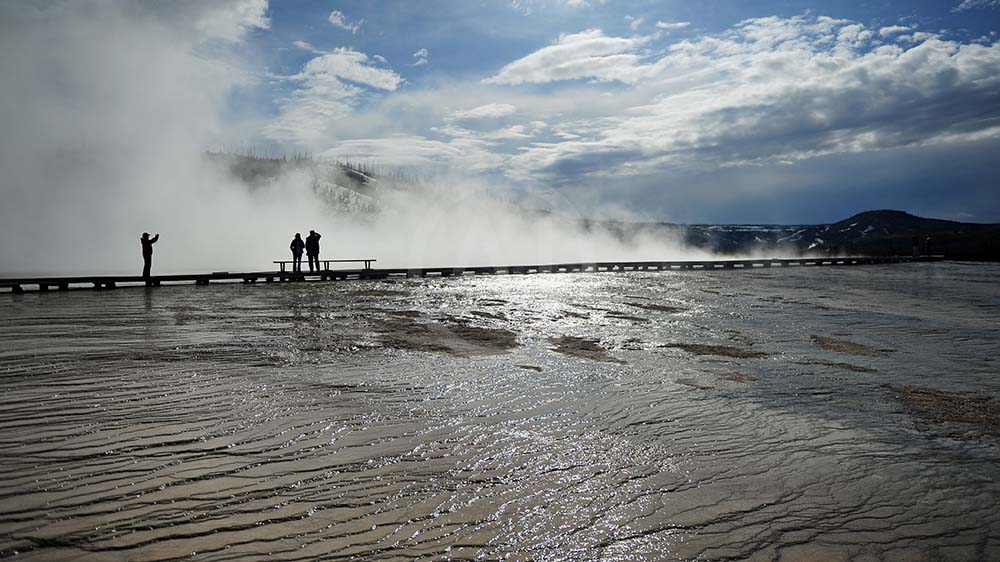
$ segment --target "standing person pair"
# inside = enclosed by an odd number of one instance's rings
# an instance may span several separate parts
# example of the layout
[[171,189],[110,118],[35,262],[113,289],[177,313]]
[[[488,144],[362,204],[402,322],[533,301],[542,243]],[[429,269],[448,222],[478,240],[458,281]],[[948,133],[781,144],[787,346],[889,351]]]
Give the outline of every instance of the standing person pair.
[[311,230],[309,235],[303,242],[300,233],[296,233],[290,245],[293,258],[293,272],[301,272],[301,268],[302,254],[304,249],[308,257],[309,267],[310,272],[316,271],[320,271],[319,260],[319,240],[322,236],[313,230]]

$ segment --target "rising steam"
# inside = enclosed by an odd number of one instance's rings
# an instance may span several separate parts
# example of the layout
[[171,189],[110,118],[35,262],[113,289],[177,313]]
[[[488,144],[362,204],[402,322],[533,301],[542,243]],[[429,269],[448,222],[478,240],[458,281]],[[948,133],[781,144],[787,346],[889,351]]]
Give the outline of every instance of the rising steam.
[[288,173],[266,188],[253,190],[205,156],[205,151],[242,133],[224,119],[228,94],[253,84],[256,76],[244,67],[241,36],[267,24],[262,1],[235,0],[228,2],[182,2],[170,5],[93,2],[2,3],[0,9],[0,76],[4,77],[0,102],[0,274],[137,273],[141,266],[138,238],[143,231],[162,234],[154,256],[154,272],[269,270],[273,259],[286,259],[292,234],[315,229],[323,234],[323,257],[376,257],[383,266],[471,265],[624,259],[671,259],[690,254],[673,242],[639,238],[626,245],[609,233],[582,230],[574,204],[555,193],[529,195],[532,207],[557,211],[548,218],[528,212],[480,181],[448,175],[423,190],[398,191],[381,197],[378,213],[359,216],[335,213],[317,197],[309,173]]

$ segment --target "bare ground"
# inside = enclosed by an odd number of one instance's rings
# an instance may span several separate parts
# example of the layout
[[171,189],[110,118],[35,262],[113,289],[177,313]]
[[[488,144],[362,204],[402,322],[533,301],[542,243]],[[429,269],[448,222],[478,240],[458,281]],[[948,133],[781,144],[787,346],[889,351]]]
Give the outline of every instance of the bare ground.
[[718,378],[729,381],[743,383],[747,383],[752,382],[757,380],[757,378],[749,374],[738,372],[730,372],[726,373],[718,374]]
[[659,346],[667,348],[677,348],[696,355],[708,355],[738,358],[758,358],[767,357],[768,353],[729,346],[688,343],[669,343]]
[[954,393],[928,388],[886,385],[907,411],[922,418],[937,422],[952,422],[970,424],[984,432],[1000,436],[1000,400],[988,396],[966,393]]
[[601,362],[622,363],[623,362],[610,356],[605,348],[602,347],[597,340],[585,338],[569,336],[563,336],[548,339],[549,343],[557,346],[552,350],[565,355]]
[[664,305],[630,302],[626,302],[627,305],[645,310],[652,311],[670,313],[677,313],[684,312],[688,309],[680,307]]
[[812,334],[811,338],[813,342],[828,350],[863,356],[883,356],[887,350],[881,350],[846,340],[841,340]]
[[471,311],[470,314],[477,316],[497,320],[506,320],[506,316],[501,313],[492,313],[484,311]]
[[839,362],[834,362],[819,360],[809,360],[798,363],[802,365],[822,365],[846,370],[859,373],[877,373],[877,369],[852,364]]
[[515,333],[508,330],[480,327],[462,323],[440,322],[417,322],[405,317],[385,319],[374,328],[378,334],[378,340],[384,347],[413,351],[438,352],[463,357],[502,354],[518,346]]

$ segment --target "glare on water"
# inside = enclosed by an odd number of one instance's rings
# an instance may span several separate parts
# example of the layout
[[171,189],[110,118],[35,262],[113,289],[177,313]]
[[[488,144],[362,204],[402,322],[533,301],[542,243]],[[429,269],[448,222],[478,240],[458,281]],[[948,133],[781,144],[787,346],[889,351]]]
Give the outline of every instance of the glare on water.
[[996,419],[998,326],[997,266],[940,263],[811,270],[495,276],[362,282],[143,288],[0,296],[0,473],[0,551],[27,560],[289,560],[426,558],[575,560],[812,559],[987,559],[998,556],[1000,469]]

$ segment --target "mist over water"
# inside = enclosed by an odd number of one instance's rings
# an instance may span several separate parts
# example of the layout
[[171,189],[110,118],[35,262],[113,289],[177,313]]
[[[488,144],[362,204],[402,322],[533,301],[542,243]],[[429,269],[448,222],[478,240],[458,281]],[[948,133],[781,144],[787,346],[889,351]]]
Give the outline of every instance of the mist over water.
[[5,3],[1,11],[0,70],[5,77],[0,126],[0,164],[4,192],[10,199],[0,209],[0,268],[6,272],[137,271],[139,235],[144,231],[163,233],[165,242],[157,248],[161,264],[177,259],[179,267],[224,255],[247,230],[239,225],[240,217],[278,221],[288,212],[259,205],[200,162],[204,143],[219,131],[221,104],[228,91],[242,81],[237,60],[226,50],[233,33],[241,34],[245,21],[211,27],[212,9],[198,10],[193,21],[182,21],[180,16],[149,3]]
[[286,174],[265,189],[252,190],[206,158],[204,150],[230,138],[223,119],[225,103],[231,92],[260,79],[245,70],[237,53],[241,38],[262,23],[255,19],[220,21],[215,17],[226,3],[187,6],[177,16],[157,4],[85,3],[7,3],[0,7],[0,72],[5,78],[0,107],[0,165],[4,203],[0,209],[0,274],[137,273],[141,267],[138,238],[143,231],[162,236],[154,251],[154,273],[272,269],[271,260],[288,258],[288,244],[295,232],[321,232],[324,258],[377,258],[383,266],[426,266],[593,261],[605,259],[669,259],[693,255],[673,240],[637,240],[624,244],[610,234],[583,231],[573,220],[586,217],[573,201],[555,192],[528,195],[533,204],[556,213],[554,219],[526,215],[494,186],[450,172],[420,192],[390,196],[376,217],[358,217],[331,212],[316,196],[306,173]]

